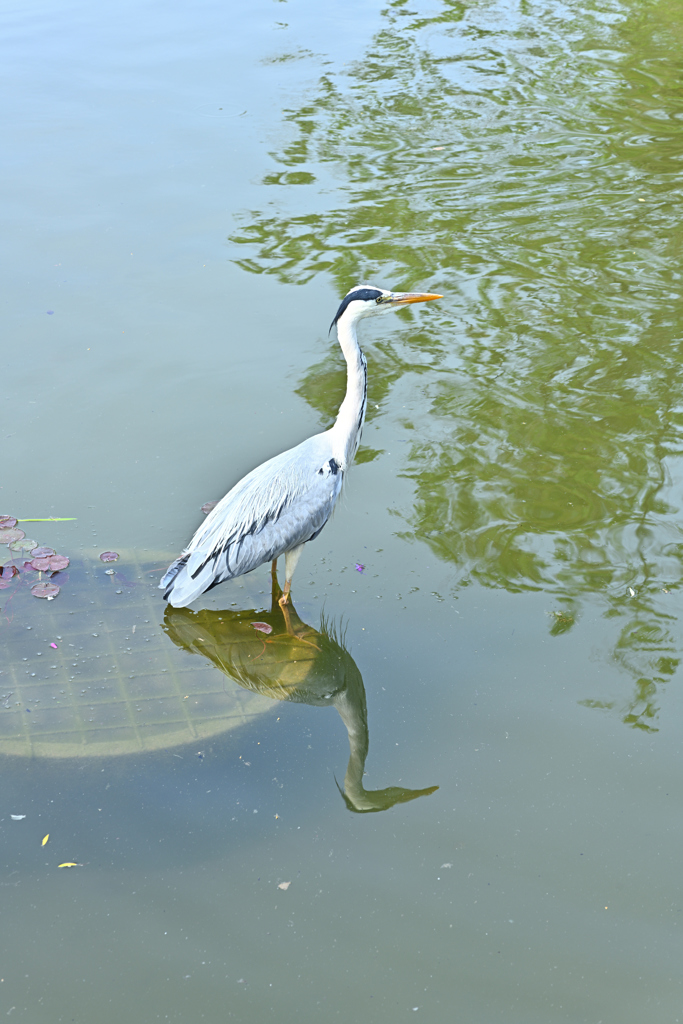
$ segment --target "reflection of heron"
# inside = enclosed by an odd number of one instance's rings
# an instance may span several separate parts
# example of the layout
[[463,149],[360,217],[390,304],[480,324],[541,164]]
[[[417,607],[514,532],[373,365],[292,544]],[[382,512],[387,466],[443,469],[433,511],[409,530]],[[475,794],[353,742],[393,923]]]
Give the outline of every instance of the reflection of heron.
[[[285,587],[280,602],[283,607],[287,604],[293,574],[304,544],[318,536],[331,514],[342,487],[343,477],[357,450],[364,419],[367,395],[366,362],[357,340],[356,327],[359,320],[413,303],[442,297],[424,293],[395,293],[359,284],[343,300],[332,323],[337,325],[338,339],[347,363],[347,391],[333,428],[308,439],[256,468],[234,486],[210,513],[183,553],[169,568],[160,583],[165,597],[174,608],[187,606],[203,593],[222,582],[250,571],[271,560],[275,571],[277,558],[285,553]],[[285,620],[289,629],[288,615],[285,610]]]
[[[271,698],[309,704],[321,707],[335,705],[348,732],[350,754],[342,794],[348,808],[358,812],[379,811],[433,792],[439,787],[434,786],[419,790],[394,787],[366,792],[362,781],[369,744],[365,690],[359,669],[343,644],[332,635],[332,630],[324,625],[317,631],[300,621],[292,605],[288,610],[296,630],[296,639],[287,630],[282,607],[277,603],[281,591],[274,585],[271,611],[258,613],[260,621],[254,627],[255,611],[239,612],[208,610],[194,611],[166,607],[163,628],[178,647],[204,656],[241,686]],[[273,628],[271,633],[262,632],[263,626]]]

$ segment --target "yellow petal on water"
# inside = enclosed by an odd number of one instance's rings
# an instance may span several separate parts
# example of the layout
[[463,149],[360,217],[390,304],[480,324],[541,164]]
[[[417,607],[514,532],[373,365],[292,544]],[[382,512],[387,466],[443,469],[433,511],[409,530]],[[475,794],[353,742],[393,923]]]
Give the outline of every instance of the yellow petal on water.
[[286,882],[282,882],[278,884],[278,888],[283,890],[287,890],[291,884],[291,880]]
[[47,843],[49,839],[49,834],[50,833],[46,834],[42,840],[41,845],[42,846],[44,847]]
[[75,862],[65,862],[63,863],[58,865],[59,868],[71,868],[76,867],[81,865]]

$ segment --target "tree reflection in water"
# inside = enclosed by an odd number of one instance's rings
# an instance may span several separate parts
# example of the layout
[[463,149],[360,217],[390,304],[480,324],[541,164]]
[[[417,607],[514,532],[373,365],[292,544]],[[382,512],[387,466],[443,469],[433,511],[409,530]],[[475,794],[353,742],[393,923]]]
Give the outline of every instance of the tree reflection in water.
[[[284,113],[294,137],[273,159],[278,167],[264,180],[269,202],[249,213],[231,240],[236,261],[249,272],[274,274],[286,283],[302,283],[321,273],[331,275],[340,294],[365,278],[407,288],[418,282],[454,298],[431,313],[429,331],[404,329],[367,349],[371,361],[369,417],[391,413],[385,402],[401,380],[401,435],[409,439],[402,472],[415,483],[414,502],[401,536],[423,542],[453,568],[454,592],[472,582],[513,592],[540,591],[552,596],[551,635],[569,631],[588,602],[622,624],[610,658],[631,677],[635,689],[621,716],[630,726],[652,729],[661,685],[671,679],[681,658],[672,594],[682,586],[683,544],[679,510],[683,432],[683,310],[677,266],[683,220],[679,188],[681,99],[676,41],[651,30],[658,20],[624,4],[606,20],[600,5],[573,10],[570,45],[564,7],[555,3],[512,10],[505,2],[469,6],[446,0],[431,18],[416,14],[401,0],[391,0],[361,62],[323,76],[308,102]],[[343,386],[343,371],[332,347],[327,358],[307,372],[298,390],[329,424]],[[361,449],[366,461],[382,453]]]
[[[322,622],[319,631],[301,622],[292,604],[289,612],[296,637],[288,634],[278,600],[281,592],[274,587],[271,612],[212,610],[192,611],[188,608],[166,608],[162,627],[177,647],[208,658],[227,676],[244,688],[275,700],[288,701],[322,707],[335,706],[347,730],[350,754],[341,795],[349,809],[356,812],[379,811],[436,792],[437,785],[418,790],[394,786],[379,790],[366,790],[362,783],[369,746],[366,697],[362,676],[355,662],[330,624]],[[254,628],[254,621],[270,626],[273,631],[268,634]]]

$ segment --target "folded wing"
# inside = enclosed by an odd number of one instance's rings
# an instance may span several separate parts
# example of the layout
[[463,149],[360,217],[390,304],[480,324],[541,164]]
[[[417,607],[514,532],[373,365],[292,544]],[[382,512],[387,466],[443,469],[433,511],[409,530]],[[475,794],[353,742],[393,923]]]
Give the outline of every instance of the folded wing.
[[342,486],[343,474],[340,466],[331,455],[323,433],[257,467],[241,480],[213,509],[181,556],[169,567],[160,584],[166,598],[173,607],[184,607],[208,590],[224,581],[244,574],[317,536],[331,515]]

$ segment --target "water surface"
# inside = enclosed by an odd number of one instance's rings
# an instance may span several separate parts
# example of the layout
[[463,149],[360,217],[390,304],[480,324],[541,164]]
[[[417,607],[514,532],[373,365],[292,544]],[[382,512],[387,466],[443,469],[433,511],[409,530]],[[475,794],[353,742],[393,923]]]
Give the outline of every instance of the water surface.
[[[251,721],[203,740],[125,756],[3,757],[4,936],[0,1007],[24,1021],[287,1020],[613,1022],[681,1020],[680,769],[682,316],[680,294],[682,5],[637,2],[316,4],[262,1],[238,11],[216,5],[7,6],[1,68],[5,101],[3,344],[2,514],[77,517],[75,522],[32,524],[31,535],[75,559],[58,605],[85,635],[91,612],[84,569],[110,548],[155,570],[177,553],[201,519],[200,509],[258,462],[331,423],[344,390],[344,362],[327,328],[341,295],[357,281],[443,292],[443,301],[362,326],[371,377],[364,445],[334,519],[300,561],[293,594],[309,657],[305,678],[275,656],[277,685],[243,669],[235,639],[250,621],[271,621],[270,577],[265,569],[216,590],[174,626],[149,581],[129,599],[156,657],[258,697],[264,707]],[[11,658],[0,677],[45,676],[53,608],[0,591],[1,626]],[[201,657],[198,628],[212,624],[213,656]],[[125,625],[115,604],[96,621]]]

